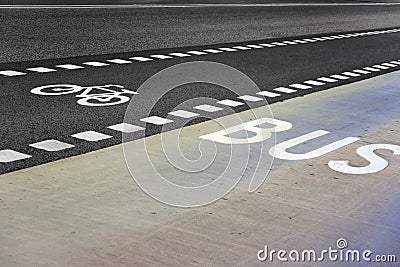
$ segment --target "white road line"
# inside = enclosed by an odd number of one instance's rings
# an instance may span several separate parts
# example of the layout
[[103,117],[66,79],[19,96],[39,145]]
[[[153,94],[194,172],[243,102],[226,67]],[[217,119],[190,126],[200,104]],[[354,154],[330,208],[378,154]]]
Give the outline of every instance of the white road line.
[[269,44],[261,43],[263,44],[258,44],[261,46],[271,48],[271,47],[275,47],[277,45]]
[[168,119],[157,116],[153,116],[149,117],[141,119],[139,120],[141,121],[152,124],[159,125],[164,125],[168,123],[172,123],[174,121],[169,119]]
[[221,53],[224,52],[219,50],[214,49],[205,49],[207,50],[202,50],[208,53],[214,53],[212,54]]
[[58,70],[42,67],[35,67],[33,68],[27,68],[27,70],[35,72],[44,73],[52,72],[56,72]]
[[288,45],[283,43],[277,42],[272,42],[271,44],[277,45],[280,46],[286,46]]
[[187,111],[183,110],[178,110],[170,112],[168,114],[172,115],[177,117],[186,118],[186,119],[196,117],[200,115],[200,114]]
[[392,64],[399,65],[400,65],[400,61],[391,61],[390,63]]
[[179,57],[190,57],[191,55],[183,53],[171,53],[168,55]]
[[83,132],[72,135],[70,136],[79,139],[80,139],[91,142],[95,142],[107,139],[112,138],[112,136],[104,134],[94,131],[87,131]]
[[382,63],[381,65],[389,67],[397,67],[397,65],[388,63]]
[[263,96],[272,98],[280,96],[280,94],[275,93],[267,91],[262,91],[255,94],[261,95]]
[[315,85],[313,86],[318,86],[325,85],[325,83],[320,82],[312,80],[309,80],[304,82],[306,84]]
[[52,152],[59,151],[75,147],[76,146],[56,140],[51,139],[53,140],[47,140],[28,145],[37,149],[48,151]]
[[6,149],[8,150],[0,150],[0,162],[3,163],[7,163],[19,160],[26,159],[32,157],[32,156],[25,154],[12,150]]
[[358,73],[363,74],[370,74],[371,72],[363,70],[357,69],[352,71]]
[[283,43],[291,45],[297,45],[298,43],[297,42],[289,41],[283,41]]
[[189,51],[186,53],[190,54],[197,55],[207,55],[207,53],[199,51]]
[[329,76],[334,79],[342,80],[346,80],[350,78],[349,77],[341,75],[338,75],[337,74]]
[[376,72],[378,72],[382,70],[370,67],[366,67],[362,69],[369,71]]
[[235,46],[232,48],[236,49],[241,50],[251,50],[251,48],[243,46]]
[[362,75],[351,72],[345,72],[341,74],[352,77],[358,77]]
[[159,59],[163,59],[161,60],[166,59],[170,59],[174,57],[164,55],[160,55],[156,54],[158,55],[153,55],[149,56],[151,57]]
[[318,78],[317,80],[325,82],[334,83],[332,82],[337,82],[337,80],[330,78],[324,77],[320,77],[322,78]]
[[4,71],[0,71],[0,75],[8,76],[12,77],[10,76],[15,76],[26,75],[26,73],[16,71],[10,70],[6,70]]
[[57,65],[56,67],[65,69],[69,70],[84,69],[84,67],[71,64],[65,64],[61,65]]
[[378,65],[373,65],[372,67],[374,68],[386,70],[387,69],[389,69],[389,67]]
[[224,51],[229,52],[235,52],[238,50],[231,48],[220,48],[218,49]]
[[107,66],[110,64],[99,62],[86,62],[82,64],[95,67],[100,67]]
[[146,129],[143,127],[139,127],[141,126],[134,125],[127,123],[121,123],[119,124],[113,125],[106,128],[108,128],[117,131],[125,133],[131,133]]
[[308,42],[307,41],[301,40],[293,40],[293,42],[304,44]]
[[152,61],[154,59],[143,57],[131,57],[130,59],[137,61],[144,62],[148,61]]
[[313,40],[320,41],[325,41],[325,39],[318,37],[314,38],[312,38]]
[[208,112],[215,112],[223,110],[222,108],[213,106],[211,105],[204,104],[202,105],[201,105],[193,107],[195,109],[196,109]]
[[244,95],[237,98],[243,100],[245,101],[254,102],[262,101],[263,99],[261,98],[248,95]]
[[303,39],[304,41],[311,42],[317,42],[317,40],[312,40],[314,39],[305,38],[307,39]]
[[265,48],[263,46],[257,45],[247,45],[247,47],[258,49]]
[[279,87],[272,90],[285,93],[290,93],[288,94],[296,92],[298,90],[295,90],[283,87]]
[[131,61],[120,59],[110,59],[112,60],[107,60],[107,62],[109,62],[117,64],[128,64],[132,63]]
[[293,87],[294,88],[304,90],[313,88],[311,86],[300,84],[292,84],[290,85],[289,86],[289,87]]
[[225,99],[226,100],[222,100],[215,103],[219,104],[224,105],[232,107],[236,107],[239,106],[244,105],[244,103],[236,101]]

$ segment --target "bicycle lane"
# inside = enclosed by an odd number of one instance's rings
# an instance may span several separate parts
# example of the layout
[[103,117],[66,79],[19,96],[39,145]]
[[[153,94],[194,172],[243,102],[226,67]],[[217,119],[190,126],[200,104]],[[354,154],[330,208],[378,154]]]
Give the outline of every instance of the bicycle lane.
[[[334,80],[337,82],[316,86],[308,86],[309,90],[298,89],[285,92],[274,92],[278,97],[267,98],[269,103],[325,89],[342,84],[393,71],[399,68],[399,64],[387,63],[398,59],[398,46],[393,46],[393,42],[399,36],[398,32],[393,34],[367,37],[370,42],[365,49],[379,51],[371,57],[359,60],[363,54],[362,43],[358,38],[308,44],[299,46],[280,46],[269,49],[249,48],[235,52],[207,52],[206,55],[186,57],[175,57],[170,60],[157,59],[147,62],[139,62],[131,60],[132,64],[104,63],[111,58],[126,60],[138,54],[129,53],[31,62],[11,63],[5,64],[10,68],[15,65],[16,70],[35,67],[45,67],[69,64],[84,67],[76,69],[59,69],[55,72],[31,72],[27,75],[0,78],[1,90],[2,127],[0,149],[11,150],[22,153],[23,160],[1,163],[1,173],[7,172],[95,150],[117,144],[121,142],[121,132],[106,127],[122,123],[127,103],[118,105],[93,107],[78,104],[77,94],[71,94],[48,96],[31,94],[31,90],[36,87],[55,84],[72,84],[82,86],[94,86],[111,84],[120,85],[134,92],[144,81],[159,71],[179,63],[198,60],[221,62],[237,68],[252,78],[263,89],[269,90],[273,88],[321,76],[335,74],[384,62],[395,67],[383,67],[376,72],[365,72],[368,74]],[[203,84],[184,87],[172,94],[166,95],[153,111],[153,114],[163,117],[177,104],[188,99],[204,96],[213,98],[217,100],[232,99],[246,103],[246,101],[237,99],[238,96],[222,88]],[[143,98],[142,105],[137,108],[137,126],[149,128],[148,134],[158,133],[160,127],[140,121],[147,100]],[[48,151],[28,146],[46,140],[54,139],[64,143],[50,144],[50,149],[67,148],[55,151]],[[246,109],[246,105],[226,108],[222,105],[217,106],[223,110],[211,115],[220,116],[230,114],[232,109],[237,112]],[[88,136],[94,140],[89,141],[71,136],[86,131],[94,131],[103,135]],[[168,54],[176,51],[176,49],[157,51],[149,51],[140,54],[146,56],[153,54]],[[335,62],[339,59],[343,61],[341,66],[326,63],[330,61]],[[183,50],[200,50],[205,47],[179,48]],[[349,54],[341,46],[358,52]],[[392,49],[384,50],[380,49],[383,43]],[[336,58],[326,56],[333,53],[341,53]],[[196,110],[202,115],[210,115],[210,112]],[[11,155],[12,160],[21,156],[21,155]],[[92,62],[92,65],[83,65],[83,62]],[[132,133],[133,139],[138,133]],[[247,88],[243,88],[243,96]],[[170,124],[171,130],[175,124]],[[24,159],[25,155],[32,156]],[[321,62],[321,58],[327,59]],[[305,64],[310,68],[304,68]],[[195,123],[202,121],[198,119]]]

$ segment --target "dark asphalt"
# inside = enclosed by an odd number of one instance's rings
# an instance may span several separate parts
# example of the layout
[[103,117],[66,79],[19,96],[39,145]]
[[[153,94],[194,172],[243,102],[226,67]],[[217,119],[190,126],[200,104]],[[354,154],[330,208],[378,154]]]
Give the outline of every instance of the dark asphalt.
[[391,27],[398,27],[400,19],[400,5],[395,6],[308,6],[286,7],[208,7],[186,8],[96,9],[0,9],[1,38],[0,43],[0,62],[8,62],[57,58],[112,53],[127,52],[167,48],[236,42],[293,36],[325,33],[339,31],[352,31]]
[[[119,84],[135,91],[147,79],[162,69],[183,62],[198,60],[219,62],[235,67],[253,79],[262,91],[294,83],[351,70],[398,59],[400,54],[400,32],[380,35],[360,37],[265,49],[255,49],[232,53],[211,54],[199,57],[179,58],[146,62],[136,62],[124,65],[113,64],[105,67],[90,67],[80,70],[59,70],[54,73],[30,73],[24,76],[10,77],[0,77],[1,136],[0,148],[16,150],[33,156],[32,158],[14,162],[0,164],[0,174],[83,153],[121,143],[121,134],[105,127],[122,122],[127,104],[105,107],[90,107],[77,104],[75,95],[49,96],[35,95],[29,92],[34,87],[51,84],[74,84],[86,86],[113,84]],[[184,47],[172,49],[152,50],[139,53],[123,53],[107,55],[0,64],[0,69],[23,70],[28,67],[49,67],[65,63],[81,65],[88,61],[102,61],[112,58],[127,59],[135,55],[148,56],[154,54],[166,54],[179,51],[201,50],[211,47]],[[184,100],[200,96],[222,99],[235,97],[234,95],[219,87],[201,84],[201,85],[183,87],[164,97],[156,107],[152,114],[164,116],[174,107]],[[75,145],[75,148],[57,152],[47,152],[29,147],[27,145],[47,139],[54,139]],[[111,135],[113,138],[97,142],[81,141],[70,136],[71,134],[91,130]],[[273,101],[280,101],[287,98],[330,88],[334,85],[329,84],[276,99]],[[390,69],[360,77],[363,79],[394,70]],[[147,128],[147,135],[159,132],[159,127]],[[137,119],[143,116],[141,108],[137,108]],[[232,46],[232,44],[218,44],[215,48]],[[255,43],[270,42],[273,40],[261,40]],[[333,84],[336,86],[350,81],[344,81]],[[134,124],[145,126],[143,122],[138,121]],[[141,106],[146,107],[146,98]],[[246,109],[237,107],[236,111]],[[358,80],[351,78],[351,83]],[[218,116],[228,113],[222,112]]]

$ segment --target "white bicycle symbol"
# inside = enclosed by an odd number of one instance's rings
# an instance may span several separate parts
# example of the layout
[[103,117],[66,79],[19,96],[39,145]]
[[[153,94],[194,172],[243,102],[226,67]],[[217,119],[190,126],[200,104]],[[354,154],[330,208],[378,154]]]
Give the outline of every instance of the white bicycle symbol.
[[[61,95],[70,94],[82,92],[75,97],[82,98],[77,101],[78,104],[88,106],[107,106],[116,105],[128,102],[130,98],[121,94],[137,94],[136,92],[125,89],[123,85],[114,85],[112,84],[99,86],[83,87],[78,85],[64,84],[60,84],[56,85],[48,85],[37,87],[31,90],[31,93],[39,95],[51,96],[52,95]],[[102,91],[102,93],[93,93],[92,90],[98,91]],[[116,88],[117,90],[112,89]]]

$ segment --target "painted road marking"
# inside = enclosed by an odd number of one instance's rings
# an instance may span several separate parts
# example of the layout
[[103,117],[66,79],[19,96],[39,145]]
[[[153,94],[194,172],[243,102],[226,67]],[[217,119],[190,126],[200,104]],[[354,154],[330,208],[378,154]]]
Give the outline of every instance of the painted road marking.
[[191,118],[199,116],[200,114],[187,111],[183,110],[175,110],[177,111],[169,112],[168,114],[179,117],[184,118]]
[[391,67],[397,67],[397,65],[388,63],[384,63],[380,65]]
[[199,51],[189,51],[186,53],[190,54],[197,55],[207,55],[207,53]]
[[59,151],[67,149],[72,148],[75,146],[73,145],[56,140],[46,140],[44,141],[28,145],[30,146],[39,149],[52,152]]
[[27,70],[35,72],[44,73],[52,72],[56,72],[58,70],[42,67],[35,67],[33,68],[28,68]]
[[156,58],[159,59],[170,59],[173,57],[164,55],[160,55],[156,54],[158,55],[151,55],[150,57]]
[[215,103],[219,104],[224,105],[232,107],[236,107],[239,106],[244,105],[244,103],[236,101],[225,99],[226,100],[222,100]]
[[298,43],[303,44],[307,43],[307,41],[301,40],[294,40],[292,41]]
[[112,60],[107,60],[107,62],[115,63],[116,64],[129,64],[133,62],[131,61],[120,59],[110,59]]
[[298,43],[297,42],[289,41],[283,41],[283,43],[293,45],[297,45]]
[[270,47],[275,47],[276,45],[271,44],[267,44],[263,43],[258,45],[266,47],[272,48]]
[[69,70],[84,69],[84,67],[71,64],[65,64],[61,65],[57,65],[56,67],[65,69]]
[[260,92],[256,93],[259,95],[260,95],[273,98],[273,97],[277,97],[281,95],[273,92],[266,91],[262,91]]
[[238,50],[231,48],[220,48],[218,49],[224,51],[229,52],[235,52]]
[[222,108],[213,106],[212,105],[202,104],[204,105],[195,106],[194,109],[203,110],[201,111],[211,112],[211,113],[223,110]]
[[272,90],[285,93],[293,93],[297,91],[298,90],[295,90],[283,87],[279,87]]
[[114,137],[109,135],[104,134],[94,131],[86,131],[84,132],[83,132],[72,135],[70,136],[79,139],[80,139],[91,142],[95,142],[107,139]]
[[370,67],[366,67],[362,69],[369,71],[376,72],[378,72],[382,70]]
[[391,61],[390,63],[397,65],[400,65],[400,61]]
[[251,50],[251,48],[243,46],[235,46],[232,48],[236,49],[241,50]]
[[320,77],[322,78],[318,78],[317,80],[325,82],[334,83],[332,82],[337,82],[337,80],[330,78],[324,77]]
[[251,102],[257,102],[263,100],[262,98],[252,96],[248,95],[244,95],[237,98],[239,99]]
[[163,125],[168,123],[172,123],[173,121],[174,120],[167,119],[160,117],[156,116],[152,116],[150,117],[149,117],[141,119],[139,120],[141,121],[152,124],[159,125]]
[[258,49],[265,48],[263,46],[257,45],[247,45],[247,47]]
[[9,76],[15,76],[26,75],[26,73],[15,71],[11,70],[7,70],[5,71],[0,71],[0,75]]
[[205,49],[207,50],[202,50],[209,53],[214,53],[214,54],[218,53],[222,53],[223,51],[218,50],[214,49]]
[[183,53],[171,53],[168,55],[179,57],[190,57],[191,55]]
[[302,40],[305,40],[303,41],[310,42],[316,42],[316,40],[311,39],[307,38]]
[[345,72],[341,74],[353,77],[358,77],[362,75],[351,72]]
[[288,86],[298,89],[306,90],[307,89],[311,89],[312,87],[307,85],[299,84],[292,84]]
[[148,58],[144,57],[131,57],[130,59],[137,61],[142,62],[152,61],[153,59]]
[[371,72],[363,70],[357,69],[352,71],[358,73],[363,74],[370,74]]
[[280,46],[286,46],[288,45],[283,43],[277,42],[272,42],[271,44],[277,45]]
[[325,85],[325,83],[320,82],[312,80],[307,80],[309,81],[305,81],[304,83],[312,85],[317,86]]
[[100,67],[107,66],[110,64],[99,62],[86,62],[82,64],[95,67]]
[[143,130],[146,129],[143,127],[139,127],[141,126],[134,125],[127,123],[121,123],[114,125],[106,127],[108,128],[117,131],[125,133],[131,133]]
[[334,74],[336,75],[332,75],[329,77],[340,80],[345,80],[349,79],[349,77],[341,75],[340,75]]
[[0,162],[5,163],[11,162],[28,158],[32,157],[32,156],[25,154],[12,150],[0,150]]
[[374,68],[386,70],[387,69],[389,69],[389,67],[378,65],[373,65],[372,67]]

